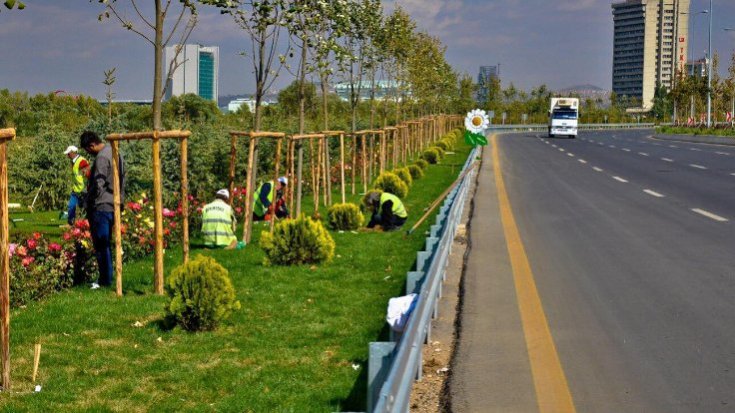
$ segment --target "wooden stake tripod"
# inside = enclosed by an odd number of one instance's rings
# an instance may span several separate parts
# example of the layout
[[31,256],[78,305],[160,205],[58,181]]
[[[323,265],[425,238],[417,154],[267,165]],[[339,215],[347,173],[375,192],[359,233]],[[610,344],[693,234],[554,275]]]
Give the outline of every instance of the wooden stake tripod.
[[152,140],[153,181],[154,185],[154,234],[155,238],[154,255],[154,289],[156,294],[162,295],[164,283],[163,264],[163,239],[162,186],[160,150],[160,140],[165,139],[180,139],[181,171],[181,187],[183,246],[184,263],[188,262],[189,256],[188,199],[188,178],[187,174],[188,154],[188,139],[191,135],[190,131],[172,130],[174,131],[158,131],[107,135],[106,140],[110,142],[112,153],[113,187],[114,207],[114,231],[116,255],[115,259],[116,291],[117,296],[122,296],[122,250],[121,217],[122,206],[120,194],[119,157],[119,141],[144,140]]
[[16,132],[14,128],[0,129],[0,343],[0,355],[2,363],[2,390],[10,390],[10,356],[9,343],[10,309],[9,294],[10,290],[9,243],[8,189],[7,166],[7,143],[15,138]]

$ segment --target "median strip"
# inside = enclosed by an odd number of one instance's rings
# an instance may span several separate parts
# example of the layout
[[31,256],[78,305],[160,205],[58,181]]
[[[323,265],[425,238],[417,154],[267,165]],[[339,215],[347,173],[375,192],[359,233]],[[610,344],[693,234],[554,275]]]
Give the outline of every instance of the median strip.
[[534,277],[513,213],[502,175],[497,138],[492,136],[493,148],[493,165],[503,227],[512,269],[518,302],[536,394],[538,407],[541,413],[565,412],[576,412],[570,389],[562,367],[535,282]]
[[693,208],[692,211],[699,214],[716,221],[721,222],[728,222],[728,219],[725,218],[710,212],[697,208]]

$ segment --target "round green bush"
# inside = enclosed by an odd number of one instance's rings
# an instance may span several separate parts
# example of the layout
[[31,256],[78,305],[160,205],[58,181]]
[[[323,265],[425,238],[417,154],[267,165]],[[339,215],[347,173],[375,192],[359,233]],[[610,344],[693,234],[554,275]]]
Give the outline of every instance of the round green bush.
[[295,219],[278,221],[273,232],[263,231],[260,240],[260,245],[266,254],[265,265],[288,265],[313,264],[328,262],[334,257],[335,242],[320,221],[316,221],[303,215]]
[[413,184],[413,181],[412,176],[408,168],[404,167],[402,168],[398,168],[392,171],[409,187]]
[[414,165],[410,165],[406,168],[408,169],[413,180],[415,180],[423,178],[424,174],[423,170],[417,165],[413,164]]
[[449,151],[450,146],[447,142],[443,140],[438,140],[440,141],[435,142],[433,146],[441,149],[446,152],[448,149]]
[[431,149],[435,149],[438,153],[439,154],[439,158],[440,160],[444,158],[445,154],[445,152],[441,147],[433,146],[432,145]]
[[404,181],[400,177],[393,173],[387,171],[380,174],[376,180],[374,184],[375,188],[379,189],[385,192],[388,192],[397,196],[400,198],[405,198],[408,193],[408,187]]
[[454,139],[449,138],[445,138],[440,141],[443,142],[447,145],[448,149],[446,150],[452,150],[454,149],[456,144],[456,140]]
[[166,318],[172,321],[189,331],[203,331],[214,330],[220,323],[228,318],[233,311],[240,309],[240,302],[236,300],[235,293],[227,270],[216,262],[213,258],[199,255],[187,263],[181,265],[173,270],[166,283],[166,290],[169,300],[165,307]]
[[417,159],[414,163],[415,165],[419,167],[422,171],[427,169],[429,164],[428,163],[426,160],[422,159]]
[[430,164],[436,164],[440,160],[440,156],[438,150],[435,148],[429,148],[424,151],[422,155],[423,160],[424,160]]
[[332,205],[328,210],[327,216],[328,220],[328,227],[333,230],[356,230],[364,225],[365,218],[358,205],[351,203],[341,203]]

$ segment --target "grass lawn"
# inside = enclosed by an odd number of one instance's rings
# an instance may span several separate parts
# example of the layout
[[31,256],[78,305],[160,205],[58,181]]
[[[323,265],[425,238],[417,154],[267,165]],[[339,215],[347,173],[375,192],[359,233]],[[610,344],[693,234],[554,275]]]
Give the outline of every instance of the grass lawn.
[[60,239],[64,229],[59,226],[67,224],[66,219],[59,219],[59,211],[35,212],[32,213],[26,210],[14,210],[10,209],[9,214],[10,219],[15,220],[9,224],[11,239],[16,235],[25,236],[32,234],[34,232],[40,232],[52,239]]
[[[167,411],[310,412],[365,411],[368,342],[385,338],[384,316],[388,298],[403,293],[406,272],[415,264],[415,252],[424,245],[423,235],[432,220],[427,220],[412,237],[404,238],[405,231],[386,233],[332,233],[336,243],[335,261],[319,267],[263,267],[263,254],[255,242],[241,251],[193,250],[193,254],[211,255],[230,272],[242,309],[217,331],[193,334],[176,329],[166,331],[161,324],[165,299],[152,294],[152,258],[126,264],[124,275],[125,296],[118,300],[112,291],[94,291],[79,287],[11,313],[11,346],[12,390],[0,394],[0,408],[4,411]],[[405,202],[410,213],[407,228],[419,218],[423,211],[456,177],[470,150],[461,142],[455,154],[446,156],[442,164],[429,166],[425,177],[415,182]],[[40,393],[32,393],[33,344],[39,341],[43,344],[38,383],[44,387]],[[167,271],[182,261],[180,247],[166,253]],[[254,233],[257,238],[266,225],[256,224]]]
[[663,126],[655,128],[658,133],[670,134],[695,135],[729,136],[735,138],[735,129],[731,128],[722,129],[694,128],[678,127],[670,126]]

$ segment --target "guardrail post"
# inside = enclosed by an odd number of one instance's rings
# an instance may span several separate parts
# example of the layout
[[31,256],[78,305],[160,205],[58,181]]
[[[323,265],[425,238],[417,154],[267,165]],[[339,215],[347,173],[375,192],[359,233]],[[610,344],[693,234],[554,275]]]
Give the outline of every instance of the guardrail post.
[[393,352],[397,343],[391,342],[371,342],[369,346],[368,377],[368,412],[373,412],[375,406],[381,389],[384,382],[392,362]]
[[425,274],[423,271],[412,271],[407,273],[406,286],[406,294],[419,293],[423,278],[424,278]]

